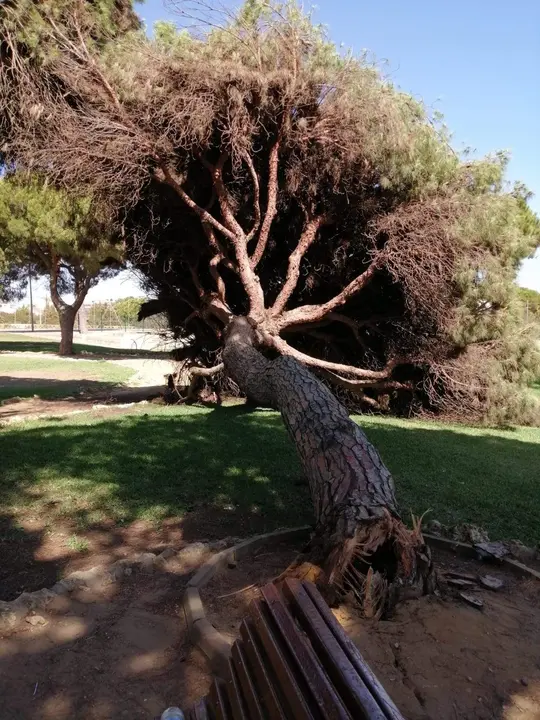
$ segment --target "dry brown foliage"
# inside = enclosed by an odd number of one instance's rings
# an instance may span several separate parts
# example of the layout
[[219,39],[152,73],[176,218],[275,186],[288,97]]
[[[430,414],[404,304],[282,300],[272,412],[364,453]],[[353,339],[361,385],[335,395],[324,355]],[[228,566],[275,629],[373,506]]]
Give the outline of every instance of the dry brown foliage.
[[[222,328],[234,314],[247,314],[257,327],[261,347],[296,357],[374,406],[381,407],[377,395],[420,388],[426,363],[444,368],[449,345],[446,337],[460,292],[453,279],[460,268],[478,260],[480,251],[458,229],[472,202],[459,161],[416,102],[382,81],[377,71],[360,59],[340,57],[296,7],[266,5],[256,21],[241,13],[220,29],[213,2],[180,3],[181,9],[195,24],[206,23],[206,32],[151,41],[136,30],[112,37],[102,32],[97,41],[91,4],[80,2],[48,2],[5,5],[0,14],[2,32],[0,88],[2,148],[7,160],[32,172],[39,171],[57,185],[93,195],[107,208],[131,244],[132,259],[142,266],[178,334],[196,338],[190,356],[211,363],[222,340]],[[28,27],[36,26],[38,49],[28,41]],[[429,397],[439,380],[430,380]]]

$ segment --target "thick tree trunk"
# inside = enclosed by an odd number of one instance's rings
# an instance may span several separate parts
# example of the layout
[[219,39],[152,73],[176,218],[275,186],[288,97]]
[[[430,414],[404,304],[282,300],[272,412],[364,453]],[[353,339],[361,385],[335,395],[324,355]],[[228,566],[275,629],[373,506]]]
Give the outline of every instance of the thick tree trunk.
[[236,318],[229,327],[223,357],[227,372],[253,402],[278,409],[298,451],[309,485],[316,518],[312,555],[323,568],[325,584],[343,593],[352,591],[368,617],[379,617],[391,608],[403,588],[427,591],[433,579],[429,550],[425,545],[418,525],[411,531],[404,526],[398,515],[392,478],[377,451],[333,394],[308,369],[290,356],[268,361],[255,347],[256,332],[246,318]]
[[61,334],[61,338],[59,352],[60,356],[68,356],[74,354],[73,345],[74,327],[76,312],[74,308],[68,305],[67,307],[58,312],[59,316]]

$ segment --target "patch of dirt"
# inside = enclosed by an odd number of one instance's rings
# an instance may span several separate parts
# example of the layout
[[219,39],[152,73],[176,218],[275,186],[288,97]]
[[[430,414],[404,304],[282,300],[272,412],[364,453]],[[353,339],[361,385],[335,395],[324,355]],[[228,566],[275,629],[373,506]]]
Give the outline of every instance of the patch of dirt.
[[7,401],[0,405],[0,425],[45,418],[61,418],[85,412],[91,413],[91,417],[105,417],[113,414],[137,412],[143,408],[146,398],[156,394],[159,388],[152,387],[134,390],[122,389],[111,391],[82,395],[76,399],[43,400],[38,397],[19,399],[15,402]]
[[149,386],[157,385],[166,386],[168,375],[172,373],[177,365],[176,361],[170,360],[147,358],[123,358],[110,361],[115,364],[132,369],[136,372],[127,383],[130,387]]
[[[362,619],[352,607],[343,605],[334,612],[407,720],[540,720],[540,583],[520,580],[500,567],[464,560],[442,550],[435,550],[434,558],[440,572],[482,573],[494,575],[505,582],[503,589],[496,592],[480,589],[476,592],[484,601],[483,611],[472,608],[443,588],[443,598],[426,597],[402,603],[391,620],[374,623]],[[296,556],[299,547],[282,546],[274,552],[262,551],[257,557],[239,562],[236,568],[221,571],[202,592],[210,620],[222,633],[237,635],[240,621],[246,614],[249,602],[259,595],[258,587],[278,576]]]
[[[30,591],[52,586],[55,582],[71,572],[113,562],[124,557],[143,552],[160,552],[166,547],[172,546],[179,549],[189,542],[222,539],[225,535],[245,537],[269,531],[263,516],[221,510],[204,505],[180,518],[167,519],[157,526],[148,522],[138,521],[122,526],[109,522],[105,522],[87,529],[79,529],[75,523],[56,521],[50,528],[42,518],[27,518],[18,526],[14,526],[12,519],[0,516],[0,600],[12,600],[25,591]],[[70,549],[70,540],[73,536],[87,545],[85,552]]]
[[276,579],[293,561],[298,555],[300,548],[283,543],[270,550],[262,549],[251,557],[239,562],[236,567],[232,569],[226,568],[217,573],[207,585],[201,589],[200,593],[207,613],[214,627],[224,634],[238,636],[241,621],[246,615],[251,600],[260,597],[260,592],[259,588]]
[[77,717],[83,720],[112,720],[118,718],[148,720],[159,717],[165,708],[172,705],[188,707],[208,692],[211,679],[204,656],[190,644],[180,604],[188,576],[168,569],[153,576],[136,575],[122,583],[82,590],[56,599],[36,616],[0,637],[0,718],[27,720],[66,720]]

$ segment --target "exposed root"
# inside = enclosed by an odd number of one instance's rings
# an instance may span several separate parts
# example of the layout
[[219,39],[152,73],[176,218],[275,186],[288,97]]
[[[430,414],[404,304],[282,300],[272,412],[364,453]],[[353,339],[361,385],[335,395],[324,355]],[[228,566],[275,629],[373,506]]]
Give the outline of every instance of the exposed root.
[[397,518],[386,512],[384,518],[360,525],[353,538],[348,538],[333,549],[328,556],[325,568],[329,586],[336,588],[340,595],[352,597],[367,618],[378,619],[389,614],[400,597],[407,594],[416,587],[420,593],[432,592],[435,583],[430,552],[425,544],[421,529],[422,518],[413,518],[413,529],[409,529]]

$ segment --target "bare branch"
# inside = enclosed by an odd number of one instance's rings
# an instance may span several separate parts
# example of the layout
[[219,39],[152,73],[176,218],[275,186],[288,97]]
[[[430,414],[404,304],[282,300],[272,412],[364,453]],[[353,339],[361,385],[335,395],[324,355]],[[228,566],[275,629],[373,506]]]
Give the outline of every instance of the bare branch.
[[394,360],[388,363],[384,369],[378,371],[365,369],[315,358],[300,351],[294,348],[281,338],[276,336],[272,336],[264,339],[282,354],[291,356],[306,365],[332,371],[338,373],[344,373],[363,380],[369,380],[374,381],[387,379],[398,362]]
[[56,309],[60,312],[64,310],[70,306],[62,299],[58,290],[58,278],[59,276],[58,259],[54,252],[51,251],[50,256],[50,269],[49,284],[51,296],[51,299]]
[[245,238],[245,234],[242,228],[236,219],[232,210],[227,189],[223,180],[223,168],[229,157],[228,153],[222,152],[216,165],[214,166],[203,160],[203,164],[209,169],[211,174],[213,183],[217,194],[222,214],[229,229],[234,234],[236,238]]
[[263,320],[265,312],[264,307],[264,294],[259,280],[251,266],[247,248],[246,235],[234,215],[231,208],[227,190],[223,181],[222,173],[223,167],[228,158],[228,154],[222,152],[218,162],[214,167],[203,161],[206,166],[211,170],[212,177],[222,212],[228,227],[226,236],[230,239],[234,248],[238,265],[238,273],[250,302],[250,315],[259,322]]
[[289,257],[286,280],[273,306],[270,311],[271,315],[275,317],[282,313],[290,297],[294,291],[297,285],[300,272],[300,268],[301,262],[305,254],[311,245],[316,239],[318,230],[325,221],[325,215],[320,215],[308,220],[305,226],[297,246]]
[[203,298],[205,294],[204,288],[201,284],[195,268],[189,263],[189,269],[192,280],[195,287],[197,291],[199,298]]
[[259,179],[252,159],[247,152],[244,158],[252,179],[254,198],[253,197],[254,215],[255,215],[253,225],[246,237],[246,242],[249,243],[259,228],[261,219],[260,194],[260,188]]
[[224,363],[220,363],[215,366],[211,367],[191,367],[190,370],[191,375],[197,377],[210,377],[224,370]]
[[255,269],[262,258],[266,248],[272,223],[276,214],[277,204],[279,151],[282,132],[283,128],[283,123],[278,137],[270,152],[269,161],[269,172],[268,187],[267,206],[265,214],[255,250],[251,258],[251,267]]
[[352,392],[362,392],[363,388],[383,390],[397,390],[412,389],[411,383],[403,383],[398,381],[388,380],[367,379],[361,380],[352,380],[341,376],[325,369],[320,370],[331,382]]
[[279,323],[280,330],[298,323],[306,323],[315,322],[323,319],[337,308],[343,305],[351,298],[363,289],[371,279],[381,264],[383,253],[379,253],[366,270],[349,283],[340,293],[330,300],[325,303],[318,305],[305,305],[286,312],[281,317]]
[[185,203],[189,207],[199,216],[202,222],[208,223],[223,234],[224,236],[233,241],[236,239],[235,234],[217,220],[206,210],[197,204],[184,190],[180,179],[176,172],[164,162],[155,172],[155,176],[158,180],[167,184],[174,189],[179,196]]

